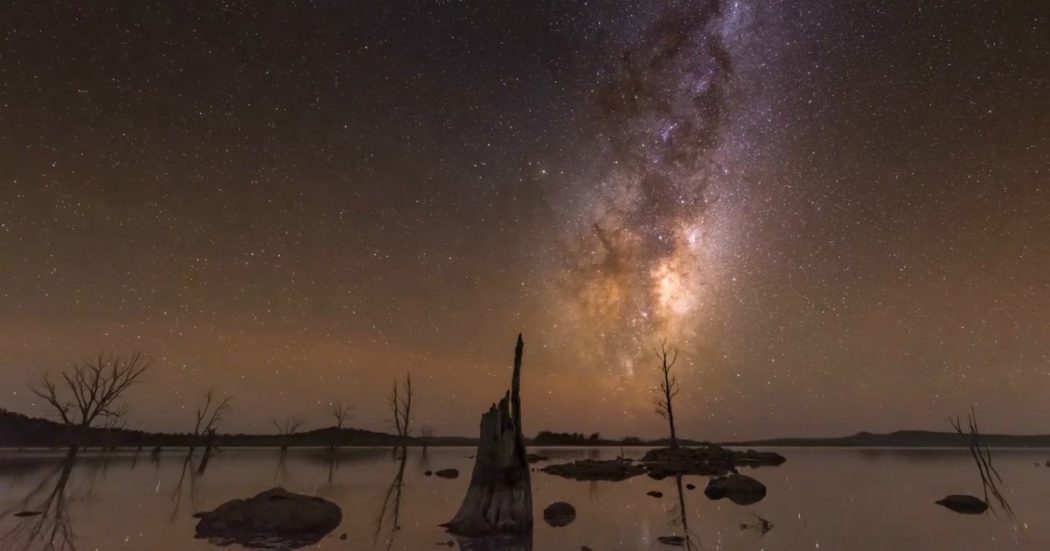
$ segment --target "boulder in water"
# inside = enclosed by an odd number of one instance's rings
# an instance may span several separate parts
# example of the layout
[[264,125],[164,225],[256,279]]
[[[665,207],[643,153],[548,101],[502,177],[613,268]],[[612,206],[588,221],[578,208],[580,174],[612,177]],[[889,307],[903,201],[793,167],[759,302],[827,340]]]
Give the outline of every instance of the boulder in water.
[[746,475],[732,474],[725,477],[720,477],[711,479],[705,490],[705,495],[712,500],[727,498],[739,505],[750,505],[760,501],[766,496],[766,487],[760,482]]
[[240,544],[246,547],[265,548],[296,548],[314,544],[341,524],[341,507],[323,498],[292,493],[280,488],[273,488],[248,499],[235,499],[224,503],[212,511],[193,515],[200,519],[196,527],[196,538],[206,538],[219,545]]
[[569,525],[575,520],[576,512],[574,507],[570,504],[566,502],[555,502],[544,509],[543,516],[548,525],[555,527],[563,527]]

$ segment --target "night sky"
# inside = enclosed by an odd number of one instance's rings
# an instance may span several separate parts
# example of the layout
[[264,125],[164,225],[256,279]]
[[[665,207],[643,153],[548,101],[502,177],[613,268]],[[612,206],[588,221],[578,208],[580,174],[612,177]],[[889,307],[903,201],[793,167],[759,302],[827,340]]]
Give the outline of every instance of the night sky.
[[946,419],[976,404],[986,430],[1050,433],[1050,11],[1036,1],[840,2],[836,1],[542,2],[234,1],[48,2],[8,0],[0,9],[0,406],[43,416],[25,384],[98,350],[147,352],[155,365],[131,396],[131,427],[190,431],[193,410],[208,388],[236,394],[227,430],[266,431],[273,416],[301,415],[312,429],[330,424],[324,406],[336,398],[357,406],[351,425],[388,431],[385,396],[394,378],[411,371],[416,384],[416,423],[444,434],[474,434],[480,413],[507,388],[515,335],[524,331],[526,433],[544,429],[655,437],[666,433],[650,402],[658,371],[653,350],[663,339],[680,350],[679,435],[711,439],[949,428]]

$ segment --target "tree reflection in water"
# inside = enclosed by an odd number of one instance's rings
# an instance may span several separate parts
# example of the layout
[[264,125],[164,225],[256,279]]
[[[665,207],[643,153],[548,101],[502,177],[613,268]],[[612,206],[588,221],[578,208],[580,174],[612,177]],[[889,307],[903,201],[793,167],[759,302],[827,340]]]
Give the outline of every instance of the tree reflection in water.
[[688,519],[688,514],[684,497],[682,479],[682,475],[675,475],[675,481],[678,500],[677,504],[673,509],[674,517],[671,523],[673,528],[678,525],[681,529],[683,541],[682,544],[687,550],[697,549],[701,547],[699,537],[692,533],[689,528]]
[[[173,491],[171,498],[173,504],[173,508],[170,520],[174,522],[179,513],[184,493],[188,493],[190,503],[192,507],[196,508],[196,484],[198,475],[203,474],[203,470],[199,473],[193,469],[192,461],[194,449],[190,448],[182,462],[179,478]],[[184,492],[184,486],[188,474],[189,476],[189,485],[188,492]]]
[[15,507],[0,514],[0,521],[12,516],[18,519],[14,526],[0,538],[6,549],[41,549],[51,551],[62,550],[75,551],[74,532],[68,509],[67,487],[76,461],[77,447],[71,447],[61,462],[40,481]]
[[396,447],[394,453],[398,466],[395,476],[385,493],[384,498],[375,521],[375,528],[373,540],[373,547],[377,546],[385,528],[388,527],[385,541],[386,549],[391,549],[397,532],[400,528],[399,522],[401,502],[404,485],[403,480],[408,451],[404,448],[400,448],[400,458]]

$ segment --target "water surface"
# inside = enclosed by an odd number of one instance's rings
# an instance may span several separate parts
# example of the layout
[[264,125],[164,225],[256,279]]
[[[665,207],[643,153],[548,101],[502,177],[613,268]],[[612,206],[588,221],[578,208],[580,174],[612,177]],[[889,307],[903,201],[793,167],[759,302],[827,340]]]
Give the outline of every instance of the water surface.
[[[994,457],[1018,521],[995,515],[963,516],[933,504],[948,493],[980,493],[980,479],[966,450],[786,449],[778,450],[789,459],[784,465],[743,471],[768,485],[768,497],[753,506],[738,506],[726,500],[712,501],[703,496],[705,477],[682,477],[680,497],[677,479],[653,480],[643,475],[623,482],[577,482],[534,471],[532,477],[536,522],[530,547],[536,551],[578,551],[584,544],[595,551],[676,550],[657,541],[659,536],[686,535],[704,549],[959,550],[1050,549],[1050,527],[1043,520],[1050,508],[1050,450],[997,450]],[[187,461],[185,450],[169,450],[155,456],[148,451],[80,452],[69,469],[63,452],[0,451],[0,511],[9,512],[0,521],[0,534],[8,534],[0,549],[17,549],[34,528],[59,537],[67,532],[77,550],[171,551],[220,549],[205,540],[194,539],[194,511],[209,510],[229,499],[249,496],[274,486],[330,499],[343,508],[343,524],[321,542],[305,549],[355,549],[426,550],[453,541],[453,550],[470,543],[455,541],[437,525],[451,519],[463,498],[473,462],[473,448],[410,449],[403,463],[387,449],[360,448],[340,450],[337,461],[324,449],[292,449],[284,456],[274,449],[228,449],[213,457],[202,474],[198,474],[199,455]],[[580,458],[613,458],[621,453],[617,448],[532,448],[556,462]],[[555,501],[566,501],[576,506],[577,519],[567,527],[553,528],[542,522],[542,508]],[[458,480],[424,476],[426,470],[459,468]],[[46,508],[47,515],[18,518],[9,513]],[[763,534],[757,519],[766,518],[774,527]],[[626,455],[639,458],[646,450],[628,448]],[[663,492],[661,499],[645,495],[652,490]]]

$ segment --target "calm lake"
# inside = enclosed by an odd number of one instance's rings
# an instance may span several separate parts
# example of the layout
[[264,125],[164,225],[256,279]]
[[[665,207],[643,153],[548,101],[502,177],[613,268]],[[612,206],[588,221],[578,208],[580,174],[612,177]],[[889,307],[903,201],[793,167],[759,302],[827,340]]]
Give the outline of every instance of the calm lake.
[[[683,477],[681,501],[675,479],[653,480],[643,475],[623,482],[577,482],[534,471],[532,480],[536,520],[531,547],[535,551],[579,551],[584,544],[595,551],[677,549],[658,542],[660,536],[683,535],[683,516],[693,540],[704,549],[953,550],[1050,549],[1050,466],[1050,450],[996,450],[994,458],[1018,521],[1002,515],[961,516],[933,503],[949,493],[981,493],[980,478],[966,450],[810,449],[778,449],[787,459],[785,465],[742,470],[767,485],[767,498],[752,506],[737,506],[727,500],[711,501],[704,496],[705,477]],[[63,489],[51,502],[62,501],[64,529],[73,533],[76,550],[177,551],[219,549],[207,541],[194,539],[194,511],[209,510],[229,499],[249,496],[278,485],[297,492],[322,496],[343,507],[343,525],[310,549],[439,549],[453,539],[438,525],[451,519],[463,498],[473,463],[474,448],[410,449],[403,465],[386,449],[342,449],[337,464],[321,449],[291,449],[282,462],[278,449],[227,449],[213,457],[202,475],[196,475],[196,460],[187,464],[185,451],[173,450],[154,456],[149,452],[80,452]],[[61,485],[64,453],[0,450],[0,536],[0,550],[22,549],[20,541],[46,517],[14,517],[18,511],[43,509],[41,505]],[[535,466],[581,458],[613,458],[621,453],[617,448],[531,448],[551,459]],[[552,528],[542,520],[542,509],[556,500],[574,504],[577,518],[568,527]],[[426,470],[460,469],[456,480],[423,475]],[[628,448],[628,457],[641,457],[645,450]],[[763,533],[759,518],[767,519],[773,527]],[[646,494],[653,490],[662,492],[660,499]],[[452,548],[469,547],[469,542],[457,542]]]

